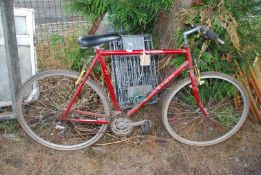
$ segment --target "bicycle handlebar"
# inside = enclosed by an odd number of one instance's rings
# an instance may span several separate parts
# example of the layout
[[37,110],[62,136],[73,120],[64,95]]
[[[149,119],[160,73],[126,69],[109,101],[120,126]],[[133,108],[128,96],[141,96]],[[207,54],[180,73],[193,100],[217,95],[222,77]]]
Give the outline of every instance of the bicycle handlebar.
[[211,40],[213,41],[217,40],[219,43],[224,44],[224,41],[219,38],[218,37],[216,33],[212,30],[210,29],[206,26],[202,25],[203,26],[199,26],[192,28],[192,29],[185,32],[183,34],[185,42],[185,44],[188,44],[188,41],[187,36],[196,32],[201,33],[205,39]]

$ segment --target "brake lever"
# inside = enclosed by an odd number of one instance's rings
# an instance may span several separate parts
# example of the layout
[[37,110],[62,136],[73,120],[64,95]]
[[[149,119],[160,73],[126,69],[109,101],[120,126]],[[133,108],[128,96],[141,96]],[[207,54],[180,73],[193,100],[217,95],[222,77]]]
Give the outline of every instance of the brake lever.
[[217,38],[217,40],[220,44],[224,45],[225,42],[219,38]]

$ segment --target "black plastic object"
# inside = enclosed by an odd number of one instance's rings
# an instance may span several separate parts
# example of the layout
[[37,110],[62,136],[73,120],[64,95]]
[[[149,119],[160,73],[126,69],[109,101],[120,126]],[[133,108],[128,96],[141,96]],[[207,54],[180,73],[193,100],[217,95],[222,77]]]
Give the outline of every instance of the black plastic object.
[[117,33],[114,33],[110,34],[100,35],[88,36],[84,36],[86,35],[81,36],[78,38],[78,42],[81,47],[95,47],[105,43],[109,43],[108,42],[120,39],[122,37]]

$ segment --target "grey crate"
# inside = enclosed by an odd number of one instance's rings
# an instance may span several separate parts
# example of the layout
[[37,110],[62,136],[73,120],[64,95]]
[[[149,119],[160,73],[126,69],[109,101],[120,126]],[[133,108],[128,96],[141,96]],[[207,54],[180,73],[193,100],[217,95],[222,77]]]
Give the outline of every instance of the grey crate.
[[[159,68],[159,58],[155,55],[151,55],[151,64],[148,66],[140,66],[140,57],[136,55],[129,55],[125,56],[111,56],[112,74],[112,78],[117,99],[119,103],[120,107],[124,109],[133,107],[147,95],[153,88],[157,86],[158,82],[158,75],[157,75]],[[125,50],[152,49],[152,40],[151,35],[124,35],[121,40],[114,41],[110,43],[110,50]],[[149,103],[153,103],[157,102],[157,97],[154,97]]]

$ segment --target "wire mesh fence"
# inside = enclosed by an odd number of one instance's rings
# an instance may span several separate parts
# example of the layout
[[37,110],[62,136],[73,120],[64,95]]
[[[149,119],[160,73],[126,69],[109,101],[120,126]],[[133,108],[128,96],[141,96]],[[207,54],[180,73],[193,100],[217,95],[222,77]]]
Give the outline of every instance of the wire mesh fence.
[[78,14],[73,14],[67,10],[66,9],[66,1],[60,0],[15,0],[14,3],[14,7],[21,8],[30,8],[34,9],[35,21],[35,25],[36,39],[39,41],[43,41],[46,39],[46,35],[50,35],[50,33],[58,33],[64,35],[66,35],[74,33],[78,34],[79,33],[87,33],[88,30],[87,30],[90,26],[90,22],[89,22],[82,16]]
[[78,14],[73,14],[68,10],[66,8],[66,4],[69,0],[14,0],[13,4],[15,8],[29,8],[34,9],[35,23],[35,33],[34,39],[36,48],[36,52],[38,60],[38,65],[39,69],[42,69],[62,67],[69,65],[67,62],[69,60],[64,60],[63,56],[67,56],[63,53],[66,49],[65,47],[71,48],[76,47],[76,39],[79,35],[88,33],[88,30],[92,23],[82,16]]

